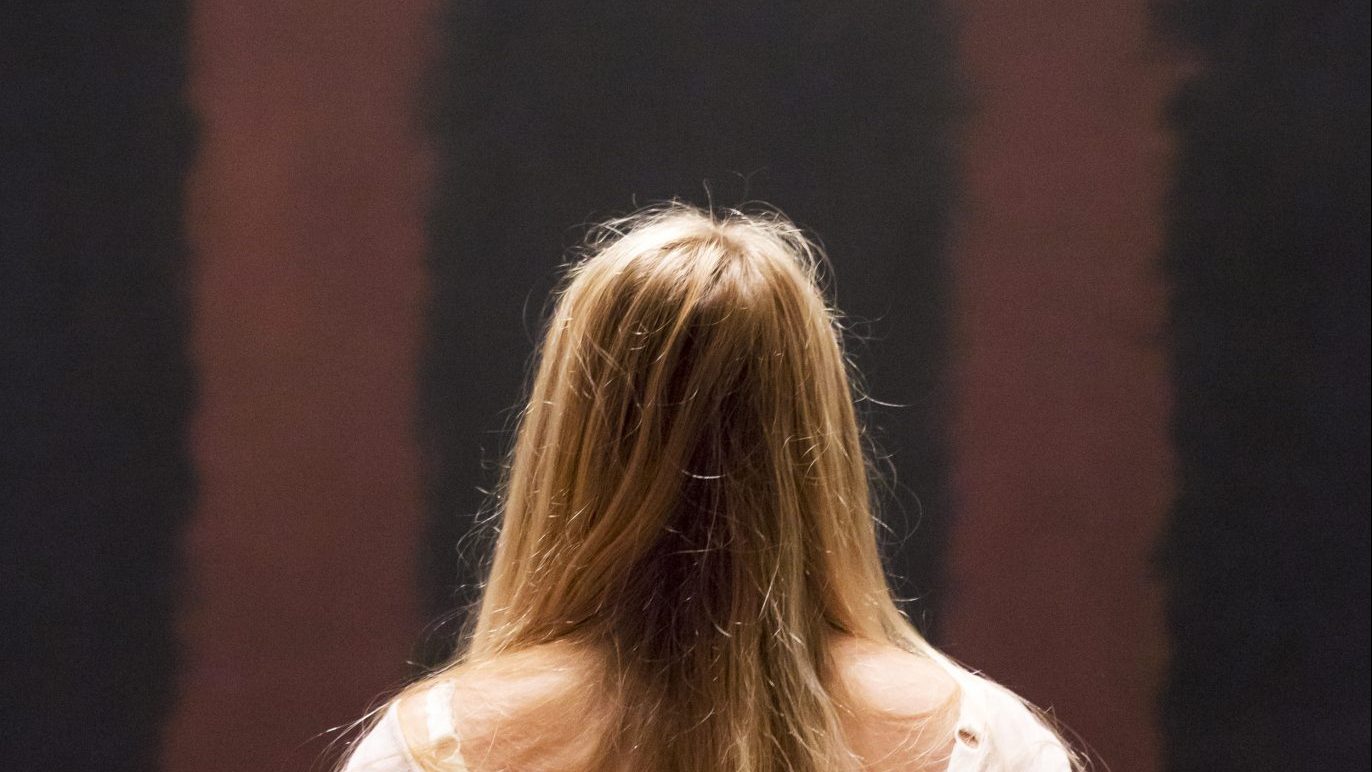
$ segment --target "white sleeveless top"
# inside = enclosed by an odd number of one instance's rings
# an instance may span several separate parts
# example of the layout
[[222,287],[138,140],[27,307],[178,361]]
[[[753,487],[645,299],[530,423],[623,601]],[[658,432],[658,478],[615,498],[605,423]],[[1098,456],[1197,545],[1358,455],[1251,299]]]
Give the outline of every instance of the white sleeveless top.
[[[1070,772],[1071,766],[1062,743],[1008,690],[986,679],[945,665],[963,688],[957,735],[947,771],[954,772]],[[421,772],[421,768],[412,757],[402,733],[394,702],[372,730],[359,741],[343,772]],[[452,714],[453,684],[444,681],[424,694],[428,740],[452,736],[454,729]],[[453,772],[469,772],[460,757],[460,753],[448,762]]]

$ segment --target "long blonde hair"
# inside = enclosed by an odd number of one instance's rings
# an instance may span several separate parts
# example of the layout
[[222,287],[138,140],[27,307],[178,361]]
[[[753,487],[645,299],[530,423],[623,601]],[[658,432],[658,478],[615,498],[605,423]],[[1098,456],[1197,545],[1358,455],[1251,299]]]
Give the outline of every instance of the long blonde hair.
[[[835,674],[830,636],[837,632],[943,660],[896,607],[878,551],[870,475],[839,318],[827,304],[823,287],[825,256],[817,243],[775,209],[705,211],[673,199],[600,224],[566,273],[537,353],[537,369],[494,500],[499,530],[483,589],[460,649],[448,664],[396,695],[400,701],[442,679],[461,682],[464,673],[493,672],[545,646],[590,654],[558,710],[582,712],[598,739],[578,757],[577,768],[701,772],[826,772],[859,767],[842,729],[846,690]],[[547,716],[522,722],[524,732],[545,731]],[[441,770],[438,756],[414,752],[423,765]]]

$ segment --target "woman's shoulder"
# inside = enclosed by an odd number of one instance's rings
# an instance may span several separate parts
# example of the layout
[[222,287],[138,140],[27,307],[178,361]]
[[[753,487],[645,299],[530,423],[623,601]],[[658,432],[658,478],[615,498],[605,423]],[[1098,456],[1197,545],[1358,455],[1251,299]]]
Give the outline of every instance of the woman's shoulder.
[[928,657],[906,651],[893,645],[850,636],[834,639],[833,647],[839,674],[849,689],[862,703],[861,708],[876,714],[897,717],[919,717],[950,709],[959,697],[960,685],[945,669]]
[[424,757],[440,757],[456,772],[465,769],[453,729],[452,701],[455,684],[451,680],[433,679],[420,688],[409,690],[390,702],[374,725],[360,738],[341,772],[410,772],[424,768],[417,760],[415,749],[422,748]]
[[380,718],[357,740],[340,772],[409,772],[418,768],[410,754],[399,714],[399,703],[392,702],[384,710]]
[[[1028,704],[1012,690],[981,675],[949,664],[946,669],[961,685],[962,701],[959,719],[958,742],[950,772],[966,769],[1021,770],[1036,772],[1069,772],[1073,767],[1070,753],[1060,738]],[[977,764],[957,765],[959,756],[970,759],[975,757],[981,760]]]
[[[853,692],[868,706],[868,727],[881,727],[881,718],[872,723],[872,716],[896,720],[918,718],[938,736],[949,735],[942,748],[949,758],[948,772],[972,770],[1012,770],[1028,772],[1069,772],[1073,767],[1070,751],[1034,708],[1008,688],[935,653],[915,654],[889,644],[848,637],[836,640],[834,647],[841,671]],[[861,734],[880,741],[872,729],[862,729]]]
[[412,756],[436,757],[452,768],[510,769],[551,768],[576,768],[578,761],[590,750],[597,713],[591,697],[593,677],[580,662],[548,647],[535,651],[525,651],[435,675],[410,689],[393,704],[394,738],[407,745]]

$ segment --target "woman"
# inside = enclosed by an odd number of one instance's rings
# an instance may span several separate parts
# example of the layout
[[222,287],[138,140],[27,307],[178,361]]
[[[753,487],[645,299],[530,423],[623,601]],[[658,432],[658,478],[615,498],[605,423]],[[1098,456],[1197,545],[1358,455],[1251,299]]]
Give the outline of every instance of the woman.
[[879,559],[868,475],[839,328],[818,284],[822,251],[780,213],[712,213],[671,201],[601,225],[588,242],[588,254],[569,270],[540,348],[538,368],[497,496],[501,522],[484,589],[463,646],[454,660],[392,698],[343,766],[346,772],[429,770],[644,770],[653,772],[1070,769],[1079,762],[1039,715],[1008,691],[958,666],[927,643],[895,606]]

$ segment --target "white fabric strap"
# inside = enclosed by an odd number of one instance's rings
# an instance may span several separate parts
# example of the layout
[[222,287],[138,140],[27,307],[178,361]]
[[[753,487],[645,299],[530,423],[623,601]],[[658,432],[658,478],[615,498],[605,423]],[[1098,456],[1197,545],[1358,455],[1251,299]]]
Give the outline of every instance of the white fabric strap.
[[453,733],[454,729],[452,711],[453,683],[444,681],[426,691],[425,698],[425,708],[428,739],[432,742]]

